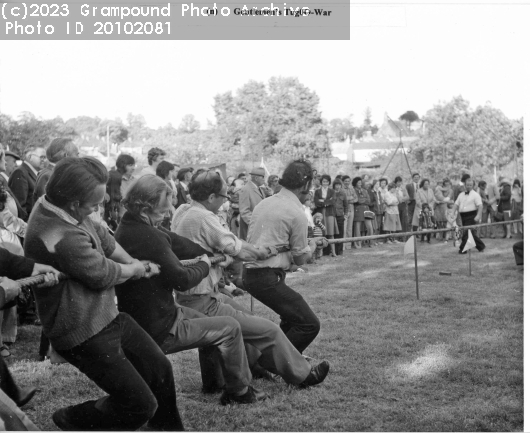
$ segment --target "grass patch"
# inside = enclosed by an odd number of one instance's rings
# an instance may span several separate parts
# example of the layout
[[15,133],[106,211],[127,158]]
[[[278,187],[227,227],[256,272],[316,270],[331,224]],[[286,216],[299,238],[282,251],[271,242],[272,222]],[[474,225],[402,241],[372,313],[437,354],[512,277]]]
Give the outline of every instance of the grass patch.
[[[316,265],[308,265],[309,273],[288,274],[288,284],[303,295],[321,320],[321,333],[305,353],[315,359],[328,359],[332,365],[330,375],[322,385],[306,390],[298,390],[281,383],[255,381],[255,385],[268,393],[271,398],[261,404],[237,407],[221,407],[217,396],[206,396],[200,393],[201,381],[196,350],[170,355],[178,390],[178,402],[187,430],[207,431],[523,431],[523,273],[515,267],[511,247],[514,240],[486,239],[487,250],[484,254],[473,253],[473,277],[468,277],[468,263],[451,244],[419,244],[420,301],[416,301],[413,256],[402,257],[403,245],[385,245],[369,249],[346,251],[341,259],[324,258]],[[40,328],[27,326],[21,328],[9,362],[15,377],[23,385],[36,385],[43,389],[24,410],[42,430],[57,430],[50,417],[60,407],[98,397],[104,394],[72,366],[36,362]],[[256,301],[255,313],[279,323],[277,315]],[[239,301],[250,308],[248,294]],[[451,271],[453,276],[440,276],[439,271]]]

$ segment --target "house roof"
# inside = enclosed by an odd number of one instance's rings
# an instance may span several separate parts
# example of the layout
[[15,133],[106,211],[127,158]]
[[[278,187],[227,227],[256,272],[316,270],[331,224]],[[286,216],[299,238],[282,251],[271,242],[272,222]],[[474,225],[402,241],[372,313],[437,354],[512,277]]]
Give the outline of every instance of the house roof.
[[[356,140],[352,141],[351,146],[351,150],[386,149],[395,149],[400,141],[399,137],[385,137],[374,136],[370,137],[365,137],[361,140]],[[410,147],[411,144],[419,139],[419,137],[402,137],[402,143],[405,148]]]

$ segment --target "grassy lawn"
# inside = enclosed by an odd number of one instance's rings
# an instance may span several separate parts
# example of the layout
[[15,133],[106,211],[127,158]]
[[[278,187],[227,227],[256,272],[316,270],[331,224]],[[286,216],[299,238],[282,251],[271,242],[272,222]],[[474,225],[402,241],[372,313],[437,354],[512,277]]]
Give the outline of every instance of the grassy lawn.
[[[385,245],[359,251],[345,251],[345,257],[338,259],[324,258],[315,265],[308,265],[309,273],[289,274],[287,283],[303,295],[321,320],[321,333],[305,353],[312,358],[330,360],[331,372],[324,384],[311,389],[298,390],[284,384],[255,381],[256,386],[266,391],[271,398],[261,404],[226,408],[218,404],[219,395],[207,396],[200,394],[201,381],[196,350],[170,356],[178,388],[178,404],[187,429],[207,431],[523,431],[523,272],[515,266],[511,247],[515,240],[486,239],[487,250],[481,254],[473,252],[473,276],[469,278],[467,257],[458,255],[452,244],[419,244],[418,256],[421,299],[416,301],[413,256],[402,256],[403,245]],[[42,390],[25,409],[29,417],[43,430],[57,430],[51,419],[52,412],[63,406],[104,395],[72,366],[35,362],[40,328],[28,326],[21,328],[9,362],[16,378],[22,384],[39,386]],[[255,313],[279,322],[278,317],[259,302],[255,302]],[[453,276],[440,276],[439,271],[451,271]],[[248,295],[241,299],[241,303],[250,306]]]

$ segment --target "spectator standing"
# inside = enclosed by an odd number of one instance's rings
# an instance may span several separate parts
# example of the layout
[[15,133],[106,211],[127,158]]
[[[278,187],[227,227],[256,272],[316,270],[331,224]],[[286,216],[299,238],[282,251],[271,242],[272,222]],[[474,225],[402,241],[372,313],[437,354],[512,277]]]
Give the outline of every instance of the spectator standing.
[[273,194],[275,194],[279,192],[282,188],[281,184],[280,186],[279,183],[279,177],[276,175],[270,175],[268,179],[268,185],[271,190],[272,190]]
[[[435,200],[434,193],[430,187],[430,181],[427,179],[423,179],[420,183],[418,191],[416,193],[416,199],[415,210],[412,221],[413,231],[417,231],[419,224],[419,215],[423,208],[423,204],[428,204],[428,205],[432,213],[434,206]],[[425,235],[421,235],[421,241],[423,241]]]
[[[333,187],[335,194],[335,212],[338,229],[338,233],[335,235],[335,239],[340,239],[344,238],[344,222],[348,215],[348,202],[347,197],[345,192],[342,188],[343,185],[341,180],[335,179],[333,183]],[[343,255],[343,243],[339,243],[334,246],[336,255],[341,256]]]
[[[515,179],[512,186],[512,196],[511,194],[512,202],[512,219],[516,220],[520,219],[521,214],[523,211],[523,203],[522,190],[521,185],[519,179]],[[522,223],[513,223],[513,230],[514,234],[520,232],[522,233]]]
[[[487,184],[485,181],[482,180],[478,182],[478,188],[477,192],[478,192],[481,198],[482,202],[482,212],[481,223],[483,224],[487,223],[489,202],[488,197],[486,190]],[[481,238],[487,236],[488,231],[488,227],[481,227],[478,231]]]
[[[333,189],[329,188],[331,184],[331,177],[327,174],[323,174],[321,177],[321,187],[315,191],[314,199],[315,207],[314,213],[321,213],[323,216],[323,223],[326,228],[326,239],[333,239],[335,235],[339,233],[337,222],[335,215],[335,192]],[[323,255],[330,254],[332,257],[336,257],[334,246],[333,244],[323,250]]]
[[[446,226],[446,215],[447,205],[449,202],[453,202],[453,191],[451,187],[450,179],[446,178],[442,181],[442,185],[437,185],[434,194],[435,198],[434,213],[434,217],[438,228],[442,228]],[[440,237],[436,237],[440,240],[446,240],[447,231],[440,234]]]
[[[408,194],[407,189],[403,184],[402,176],[397,176],[394,181],[396,188],[396,195],[399,201],[398,208],[400,223],[402,228],[401,232],[407,233],[410,227],[409,222],[408,206],[410,199]],[[405,241],[407,240],[404,237],[400,240]]]
[[[345,191],[348,202],[348,215],[345,219],[345,228],[344,230],[346,238],[351,238],[353,235],[354,204],[358,201],[354,188],[351,183],[351,178],[346,174],[343,178],[343,190]],[[351,249],[354,243],[348,243],[344,244],[344,249]]]
[[148,164],[140,173],[139,177],[147,174],[156,175],[156,169],[158,165],[165,159],[166,153],[165,151],[157,147],[153,147],[148,152]]
[[46,151],[46,155],[48,162],[48,166],[40,170],[37,177],[34,194],[34,202],[36,202],[41,196],[45,194],[45,188],[47,183],[56,164],[62,159],[68,156],[78,157],[79,152],[77,147],[70,138],[57,138],[52,140]]
[[0,143],[0,183],[4,188],[7,194],[6,206],[10,211],[13,215],[26,221],[27,219],[27,212],[23,209],[11,190],[8,185],[8,177],[5,170],[7,157],[5,151]]
[[8,185],[16,198],[29,217],[34,204],[34,194],[37,176],[39,171],[45,166],[46,156],[46,150],[42,147],[35,147],[31,146],[26,149],[25,153],[24,162],[14,170],[9,179]]
[[[511,214],[511,195],[512,197],[511,187],[509,182],[504,179],[501,183],[500,199],[498,207],[498,212],[502,213],[503,216],[501,221],[508,221],[512,219]],[[512,238],[511,233],[510,224],[505,224],[501,227],[503,227],[504,234],[503,238]]]
[[412,182],[406,185],[406,189],[410,200],[408,204],[408,227],[413,226],[412,222],[414,215],[416,211],[416,195],[420,187],[419,185],[420,177],[419,173],[413,173],[412,178]]
[[[120,154],[117,159],[116,164],[116,168],[117,172],[121,174],[121,179],[120,196],[124,198],[132,184],[137,178],[133,174],[136,164],[135,159],[131,155],[125,154]],[[121,219],[126,210],[124,206],[120,202],[119,211],[119,215]]]
[[[457,217],[456,216],[456,211],[454,207],[454,203],[451,202],[447,204],[446,215],[446,228],[456,229],[458,227],[456,221]],[[447,240],[451,240],[453,237],[453,231],[449,232],[445,242],[447,244]]]
[[[385,209],[385,215],[383,229],[387,232],[391,234],[400,231],[402,227],[400,222],[399,215],[398,204],[399,206],[399,200],[396,194],[396,187],[395,183],[390,183],[387,190],[384,195]],[[400,243],[396,238],[390,238],[389,241],[391,243]]]
[[189,184],[191,180],[193,173],[193,169],[190,167],[186,168],[182,168],[178,171],[177,178],[179,181],[177,188],[178,192],[177,193],[177,203],[175,207],[177,210],[182,204],[190,203],[191,199],[189,193]]
[[[500,192],[498,187],[496,183],[492,181],[487,187],[488,202],[490,206],[488,207],[488,211],[490,222],[495,222],[495,216],[497,212],[498,208],[498,204],[500,199]],[[494,227],[490,227],[491,231],[490,238],[495,238],[496,226],[492,226]]]
[[[463,225],[463,231],[461,243],[459,249],[459,254],[466,254],[462,251],[467,243],[469,229],[468,231],[465,227],[479,223],[481,221],[482,209],[482,201],[479,194],[473,190],[474,182],[471,178],[466,178],[465,191],[459,195],[455,203],[455,211],[460,213],[461,218]],[[483,242],[479,237],[476,230],[473,228],[472,233],[477,250],[481,253],[486,248]]]
[[[370,222],[366,223],[365,214],[366,211],[369,211],[369,205],[370,201],[367,190],[363,188],[363,181],[361,177],[357,177],[353,179],[353,183],[358,200],[354,207],[354,237],[361,237],[361,230],[363,225],[371,236],[372,232],[372,226]],[[361,242],[357,240],[354,244],[353,248],[361,248]],[[371,247],[371,242],[370,240],[368,246]]]
[[[384,191],[381,189],[379,180],[374,179],[373,182],[372,192],[373,196],[373,202],[371,210],[375,213],[375,217],[373,221],[374,229],[374,235],[378,235],[382,234],[383,228],[383,219],[385,211],[385,204],[383,194]],[[374,241],[374,245],[379,245],[383,241]]]
[[246,241],[248,233],[248,229],[254,208],[266,197],[261,187],[265,182],[265,168],[257,167],[251,170],[250,174],[251,178],[249,182],[243,187],[239,193],[239,203],[240,219],[239,238]]

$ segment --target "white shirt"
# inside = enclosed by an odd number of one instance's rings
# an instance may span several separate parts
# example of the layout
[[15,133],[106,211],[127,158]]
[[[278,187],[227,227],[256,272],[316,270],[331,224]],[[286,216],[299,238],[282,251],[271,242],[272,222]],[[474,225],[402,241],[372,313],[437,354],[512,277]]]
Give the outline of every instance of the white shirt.
[[455,203],[455,206],[458,206],[458,211],[461,213],[466,212],[477,211],[482,204],[482,200],[479,194],[476,191],[472,190],[467,194],[464,192],[460,193]]

